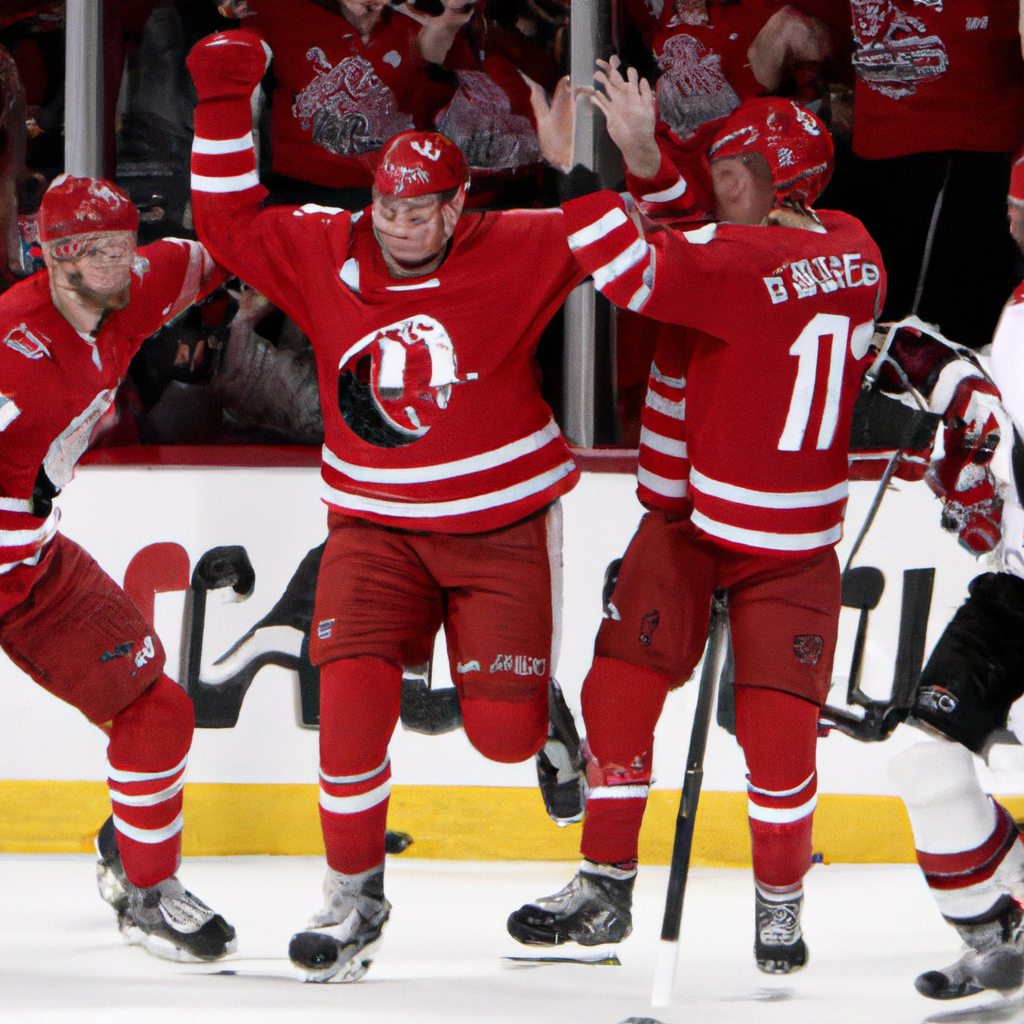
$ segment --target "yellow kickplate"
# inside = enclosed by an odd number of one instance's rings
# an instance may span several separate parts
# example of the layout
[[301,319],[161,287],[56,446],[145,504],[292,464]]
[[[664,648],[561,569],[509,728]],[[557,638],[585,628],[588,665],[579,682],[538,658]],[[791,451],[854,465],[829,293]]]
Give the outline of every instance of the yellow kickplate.
[[[547,818],[538,790],[530,788],[411,786],[393,786],[388,827],[410,833],[415,839],[406,856],[437,859],[496,860],[577,860],[582,826],[557,827]],[[185,786],[183,851],[186,856],[260,854],[322,855],[316,785],[231,784],[190,783]],[[109,813],[108,791],[102,782],[0,780],[0,853],[89,852],[96,832]],[[914,852],[910,826],[901,802],[895,797],[820,794],[815,817],[814,847],[826,862],[871,863],[914,862]],[[693,846],[694,866],[750,866],[750,849],[745,793],[709,791],[701,794]],[[680,792],[653,790],[640,836],[640,862],[663,865],[669,863]],[[1024,815],[1024,796],[1002,799],[1015,818]]]

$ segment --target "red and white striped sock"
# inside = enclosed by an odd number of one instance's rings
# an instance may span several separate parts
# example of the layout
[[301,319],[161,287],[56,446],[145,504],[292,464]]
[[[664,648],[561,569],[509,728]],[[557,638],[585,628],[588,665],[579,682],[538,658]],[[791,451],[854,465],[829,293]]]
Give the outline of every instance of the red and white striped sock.
[[112,720],[107,756],[107,774],[119,851],[126,875],[134,885],[144,888],[154,885],[175,873],[179,862],[181,846],[183,778],[194,725],[192,702],[180,687],[165,675]]
[[365,871],[383,862],[387,814],[391,785],[391,761],[387,757],[383,763],[369,772],[345,776],[330,776],[321,767],[319,801],[321,823],[329,867],[349,876]]

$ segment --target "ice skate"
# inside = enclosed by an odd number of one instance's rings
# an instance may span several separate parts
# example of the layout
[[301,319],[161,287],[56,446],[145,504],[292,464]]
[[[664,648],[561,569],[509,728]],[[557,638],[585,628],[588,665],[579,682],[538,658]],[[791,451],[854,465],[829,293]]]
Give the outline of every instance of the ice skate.
[[324,883],[325,908],[313,917],[307,929],[294,935],[289,943],[289,957],[294,964],[307,972],[306,980],[314,982],[350,982],[358,980],[366,973],[380,944],[383,927],[389,917],[391,905],[383,893],[383,865],[356,875],[345,875],[329,868]]
[[128,944],[140,945],[153,955],[178,962],[205,962],[219,959],[237,950],[236,931],[222,917],[185,889],[176,877],[172,876],[150,887],[140,888],[131,883],[125,873],[117,846],[113,818],[108,818],[97,837],[97,880],[100,896],[117,911],[119,929]]
[[559,684],[553,679],[549,681],[549,733],[547,741],[535,758],[539,785],[548,815],[561,827],[582,820],[585,808],[584,758],[580,740],[572,714],[566,703]]
[[507,924],[508,931],[517,941],[529,945],[559,945],[571,940],[587,946],[621,942],[631,934],[631,906],[635,872],[624,878],[617,878],[582,870],[560,892],[524,906],[510,915]]
[[958,961],[948,967],[923,973],[915,981],[915,987],[924,996],[935,999],[953,999],[968,996],[986,989],[998,990],[1006,995],[1024,984],[1024,924],[1024,912],[1011,897],[1005,894],[983,918],[966,921],[950,921],[963,939],[967,947]]
[[756,927],[754,952],[757,965],[761,971],[771,974],[787,974],[805,967],[808,957],[808,951],[801,932],[800,919],[803,898],[802,893],[782,902],[773,902],[764,899],[760,891],[755,889],[755,907]]

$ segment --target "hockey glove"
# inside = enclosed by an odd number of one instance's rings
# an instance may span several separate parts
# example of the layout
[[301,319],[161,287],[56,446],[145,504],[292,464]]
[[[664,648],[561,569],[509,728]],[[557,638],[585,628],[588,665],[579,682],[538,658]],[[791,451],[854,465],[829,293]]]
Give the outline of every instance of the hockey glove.
[[1000,439],[999,425],[994,410],[998,403],[998,393],[993,385],[980,377],[963,378],[957,387],[945,413],[944,444],[945,456],[931,464],[925,479],[944,504],[941,521],[944,529],[959,533],[960,544],[977,556],[991,550],[999,543],[1002,501],[996,490],[995,480],[988,466]]
[[217,33],[200,40],[192,50],[187,59],[187,65],[194,81],[200,102],[250,97],[263,78],[272,56],[270,49],[258,34],[250,30],[240,29]]

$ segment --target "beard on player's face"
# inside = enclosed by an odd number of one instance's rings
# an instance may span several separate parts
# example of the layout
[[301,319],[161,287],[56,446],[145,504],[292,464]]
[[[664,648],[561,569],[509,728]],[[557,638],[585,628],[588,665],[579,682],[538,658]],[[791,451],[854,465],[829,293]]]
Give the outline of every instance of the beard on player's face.
[[69,265],[57,269],[58,284],[68,291],[72,292],[86,305],[98,311],[112,311],[124,309],[130,301],[130,268],[122,273],[119,268],[107,268],[84,272],[75,266]]

